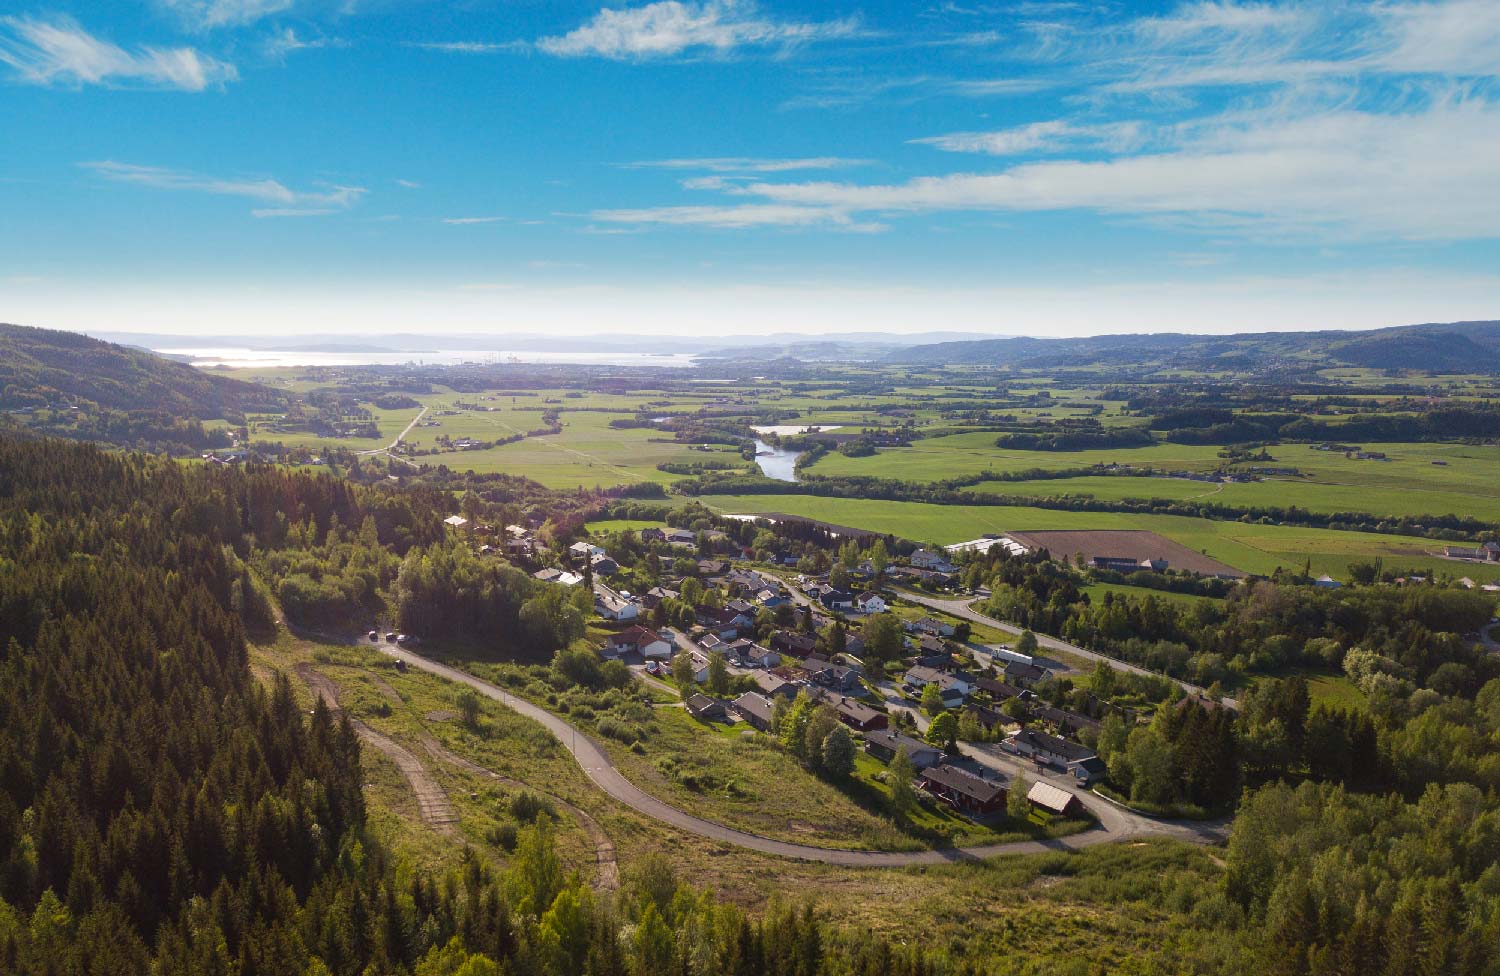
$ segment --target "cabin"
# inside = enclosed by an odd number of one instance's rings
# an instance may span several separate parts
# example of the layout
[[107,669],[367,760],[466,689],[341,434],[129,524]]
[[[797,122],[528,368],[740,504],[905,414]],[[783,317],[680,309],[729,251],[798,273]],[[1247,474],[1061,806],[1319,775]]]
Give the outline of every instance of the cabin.
[[1031,806],[1054,816],[1079,816],[1083,811],[1082,803],[1075,795],[1049,783],[1038,781],[1031,788],[1027,795],[1027,799]]

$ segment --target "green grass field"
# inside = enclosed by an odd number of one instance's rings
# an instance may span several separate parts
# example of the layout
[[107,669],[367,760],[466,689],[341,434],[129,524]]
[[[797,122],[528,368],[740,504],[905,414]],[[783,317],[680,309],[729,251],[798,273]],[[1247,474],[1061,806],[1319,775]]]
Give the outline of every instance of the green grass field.
[[[1359,460],[1297,444],[1270,448],[1274,460],[1254,463],[1264,467],[1297,467],[1302,477],[1276,477],[1247,484],[1214,484],[1169,478],[1095,477],[1027,482],[985,482],[967,489],[976,492],[1035,496],[1087,495],[1103,500],[1153,498],[1208,501],[1238,507],[1296,506],[1321,513],[1366,512],[1381,515],[1464,515],[1500,521],[1500,448],[1450,444],[1372,443],[1359,446],[1388,455],[1389,461]],[[933,481],[992,472],[1007,473],[1032,469],[1063,470],[1113,463],[1169,470],[1210,471],[1223,463],[1217,447],[1159,444],[1140,448],[1069,452],[1014,451],[995,449],[993,433],[971,433],[917,441],[911,447],[880,450],[874,457],[853,458],[831,453],[811,467],[811,475],[866,475],[916,481]]]
[[1482,566],[1441,559],[1441,543],[1428,539],[1367,533],[1210,520],[1179,516],[1060,511],[1014,506],[969,506],[871,500],[851,500],[803,495],[702,496],[702,502],[724,513],[784,512],[937,544],[949,544],[1007,531],[1082,529],[1141,529],[1153,531],[1245,571],[1265,575],[1279,567],[1300,568],[1310,559],[1312,571],[1346,578],[1349,563],[1380,557],[1387,567],[1483,580],[1500,579],[1500,565]]

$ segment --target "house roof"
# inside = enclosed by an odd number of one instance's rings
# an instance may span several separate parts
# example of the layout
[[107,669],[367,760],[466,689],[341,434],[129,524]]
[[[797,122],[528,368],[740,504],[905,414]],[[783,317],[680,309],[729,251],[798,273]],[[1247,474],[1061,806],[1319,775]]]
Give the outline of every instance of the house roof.
[[894,753],[904,746],[907,750],[909,756],[914,756],[923,751],[934,754],[938,752],[936,747],[906,735],[886,729],[864,733],[866,742],[878,744],[887,748]]
[[980,803],[990,803],[996,801],[1004,792],[1004,787],[997,783],[983,778],[960,768],[944,764],[931,767],[923,773],[922,779],[930,783],[934,783],[969,797]]
[[773,708],[772,703],[762,695],[752,692],[746,692],[733,701],[733,705],[739,711],[753,716],[768,724],[772,721]]
[[618,646],[640,646],[666,640],[655,632],[645,627],[639,625],[635,625],[611,637],[611,644]]
[[1014,743],[1025,742],[1034,749],[1062,757],[1071,762],[1083,760],[1094,755],[1094,751],[1083,745],[1066,739],[1030,729],[1023,729],[1010,737]]
[[885,714],[870,706],[845,697],[835,703],[835,709],[841,714],[846,716],[856,723],[863,725],[872,721]]
[[695,693],[686,699],[685,704],[686,709],[693,715],[709,714],[718,711],[722,711],[725,703],[719,700],[700,693]]
[[1028,801],[1043,808],[1060,814],[1066,812],[1069,805],[1075,798],[1071,793],[1046,782],[1040,781],[1034,783],[1027,795]]

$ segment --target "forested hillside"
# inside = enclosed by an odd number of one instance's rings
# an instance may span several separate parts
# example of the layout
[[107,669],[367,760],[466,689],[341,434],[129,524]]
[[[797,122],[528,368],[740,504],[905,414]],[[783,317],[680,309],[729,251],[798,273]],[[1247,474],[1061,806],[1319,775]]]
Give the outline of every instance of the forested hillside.
[[141,350],[105,342],[74,333],[0,323],[0,410],[83,401],[109,411],[159,413],[182,419],[236,418],[248,411],[267,412],[285,408],[286,395],[260,384],[207,374],[192,367]]
[[[669,867],[643,873],[607,902],[562,870],[545,816],[523,831],[506,872],[495,872],[473,858],[453,876],[426,877],[376,842],[366,831],[359,744],[347,720],[335,721],[322,705],[305,715],[284,676],[263,687],[247,667],[246,627],[266,627],[271,609],[244,561],[262,545],[304,547],[311,541],[420,556],[432,500],[418,492],[386,499],[336,481],[273,471],[219,471],[50,440],[21,442],[0,437],[0,973],[229,976],[576,974],[651,976],[671,972],[767,974],[911,974],[937,972],[908,950],[829,929],[805,912],[776,911],[756,920],[679,885]],[[308,557],[299,574],[315,581],[325,570]],[[473,599],[441,589],[431,599]],[[537,629],[538,641],[566,637]]]
[[884,357],[886,362],[936,365],[966,363],[1043,368],[1082,368],[1114,365],[1136,367],[1146,364],[1209,369],[1221,368],[1251,372],[1343,365],[1385,369],[1410,369],[1461,372],[1500,370],[1500,322],[1462,322],[1402,326],[1377,330],[1231,334],[1221,336],[1165,333],[1046,339],[1015,337],[936,343],[897,350]]

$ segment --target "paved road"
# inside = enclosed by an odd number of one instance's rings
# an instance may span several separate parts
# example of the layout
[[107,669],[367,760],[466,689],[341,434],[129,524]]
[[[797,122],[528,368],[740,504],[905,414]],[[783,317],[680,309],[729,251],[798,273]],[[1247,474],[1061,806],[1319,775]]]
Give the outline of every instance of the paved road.
[[620,773],[600,746],[565,720],[474,675],[423,657],[407,649],[380,645],[381,652],[428,672],[469,687],[542,724],[562,743],[592,782],[612,798],[653,819],[715,841],[781,857],[853,867],[894,867],[973,860],[999,855],[1078,849],[1099,844],[1152,836],[1171,836],[1208,844],[1222,840],[1222,832],[1201,824],[1190,827],[1150,820],[1121,810],[1117,817],[1095,798],[1089,805],[1100,821],[1098,828],[1055,840],[1027,841],[918,852],[882,852],[829,849],[781,841],[738,830],[688,814],[640,790]]
[[[898,591],[902,599],[940,610],[954,616],[1019,636],[1023,629],[1017,626],[980,613],[971,607],[969,598],[941,599],[902,589]],[[1116,670],[1144,676],[1163,677],[1159,673],[1124,662],[1043,634],[1035,634],[1039,647],[1049,650],[1062,652],[1092,661],[1102,661]],[[1185,681],[1172,679],[1189,694],[1206,694],[1205,689]],[[1225,698],[1224,702],[1232,708],[1238,708],[1239,704],[1235,699]]]
[[392,453],[410,432],[423,418],[430,408],[424,405],[419,413],[395,439],[388,445],[384,447],[370,450],[355,452],[359,455],[364,456],[382,454],[408,464],[413,464],[408,460]]

